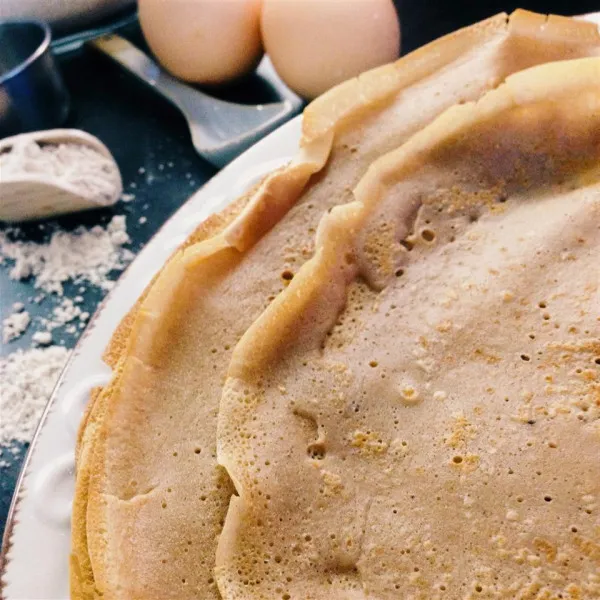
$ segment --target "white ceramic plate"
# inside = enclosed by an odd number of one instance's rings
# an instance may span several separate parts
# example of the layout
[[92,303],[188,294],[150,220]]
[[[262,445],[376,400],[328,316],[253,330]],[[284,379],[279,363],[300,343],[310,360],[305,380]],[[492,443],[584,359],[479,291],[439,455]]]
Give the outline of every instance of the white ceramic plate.
[[259,180],[264,175],[287,162],[295,154],[300,136],[301,118],[297,117],[254,146],[224,169],[187,201],[146,246],[122,276],[118,284],[100,307],[74,351],[53,393],[28,454],[7,521],[0,565],[0,596],[5,600],[65,600],[69,597],[68,584],[68,560],[70,548],[70,516],[74,485],[74,451],[77,429],[92,388],[108,382],[111,370],[101,361],[101,355],[117,325],[173,250],[182,243],[195,228],[212,213],[219,211]]

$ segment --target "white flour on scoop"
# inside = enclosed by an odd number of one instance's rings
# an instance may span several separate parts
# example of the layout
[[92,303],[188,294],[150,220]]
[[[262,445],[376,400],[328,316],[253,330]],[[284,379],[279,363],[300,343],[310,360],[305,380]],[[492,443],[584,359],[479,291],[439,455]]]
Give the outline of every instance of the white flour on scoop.
[[30,139],[16,141],[9,151],[0,154],[0,172],[4,178],[32,175],[41,175],[50,177],[54,180],[72,187],[78,194],[95,200],[100,204],[108,205],[113,203],[120,192],[121,186],[120,174],[115,163],[95,149],[85,145],[72,143],[50,144],[39,144]]
[[44,349],[17,350],[5,358],[0,359],[0,380],[2,384],[2,391],[0,395],[0,447],[9,446],[16,442],[29,442],[32,438],[43,411],[69,355],[69,351],[63,347],[52,346]]
[[104,227],[98,225],[88,229],[80,227],[71,232],[57,231],[53,233],[48,243],[11,241],[5,231],[0,233],[0,258],[11,259],[15,262],[9,273],[11,279],[20,280],[35,277],[34,286],[50,293],[63,294],[63,282],[71,280],[75,282],[87,282],[105,289],[110,289],[114,283],[107,278],[111,271],[123,269],[133,259],[134,254],[124,246],[130,242],[126,227],[126,219],[124,215],[113,216],[111,221]]

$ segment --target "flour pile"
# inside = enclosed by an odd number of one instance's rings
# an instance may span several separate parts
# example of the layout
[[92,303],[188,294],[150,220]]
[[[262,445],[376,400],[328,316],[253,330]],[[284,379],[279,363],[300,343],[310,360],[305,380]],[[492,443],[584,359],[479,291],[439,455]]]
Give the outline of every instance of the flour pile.
[[[71,232],[55,231],[47,243],[14,241],[6,231],[0,232],[0,264],[11,260],[9,276],[14,280],[33,278],[33,285],[44,292],[63,296],[63,284],[68,281],[94,285],[108,291],[114,283],[109,279],[112,272],[122,270],[133,258],[135,254],[125,247],[130,241],[126,228],[126,216],[114,216],[106,226],[95,226],[89,229],[82,226]],[[63,297],[47,318],[36,317],[36,322],[46,329],[33,332],[32,343],[38,346],[26,351],[18,350],[0,360],[0,448],[19,442],[30,442],[42,413],[69,355],[69,351],[63,347],[53,345],[52,330],[65,326],[71,327],[67,333],[73,333],[84,326],[90,315],[78,306],[84,299],[77,295],[74,299]],[[8,343],[20,337],[31,324],[31,318],[21,302],[13,306],[13,312],[3,320],[3,342]]]
[[6,358],[0,359],[0,380],[2,384],[2,392],[0,396],[0,446],[6,446],[16,442],[30,442],[41,417],[42,413],[69,355],[69,351],[63,347],[52,346],[44,349],[17,350]]
[[4,258],[13,259],[15,263],[10,272],[11,279],[22,280],[33,276],[35,280],[35,287],[50,293],[63,294],[63,282],[71,280],[77,283],[86,281],[108,291],[114,284],[108,278],[109,272],[122,269],[133,259],[134,254],[124,246],[130,242],[126,227],[126,216],[117,215],[104,227],[98,225],[90,229],[80,227],[72,232],[57,231],[52,234],[49,243],[41,243],[18,241],[11,241],[5,232],[0,232],[0,252]]

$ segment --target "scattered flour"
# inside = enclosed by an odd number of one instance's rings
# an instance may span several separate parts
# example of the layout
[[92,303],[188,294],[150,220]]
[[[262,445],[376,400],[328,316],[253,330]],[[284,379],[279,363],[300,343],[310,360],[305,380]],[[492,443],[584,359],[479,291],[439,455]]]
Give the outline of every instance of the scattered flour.
[[39,244],[34,242],[10,241],[5,232],[0,232],[0,253],[4,257],[15,261],[9,275],[11,279],[20,280],[35,276],[35,287],[50,293],[63,294],[62,284],[70,279],[76,282],[87,281],[104,289],[109,289],[115,284],[107,278],[112,270],[122,270],[134,257],[133,252],[123,247],[131,241],[126,230],[126,216],[119,215],[113,217],[106,227],[97,225],[90,229],[80,227],[72,232],[57,231],[53,233],[49,243]]
[[[80,307],[75,303],[75,299],[63,298],[58,306],[54,307],[49,318],[41,317],[39,321],[49,335],[56,328],[62,327],[78,319],[80,325],[85,323],[90,317],[90,313],[86,311],[82,311]],[[65,331],[72,334],[77,331],[76,325],[70,325]],[[36,339],[35,334],[33,340],[41,344],[40,338]]]
[[0,168],[3,178],[32,174],[46,176],[74,188],[77,193],[88,198],[92,198],[100,204],[107,205],[114,203],[119,196],[122,188],[120,173],[114,161],[89,146],[71,143],[52,144],[48,143],[41,145],[32,140],[17,140],[9,151],[0,154]]
[[50,331],[36,331],[32,337],[32,341],[36,344],[42,346],[47,346],[51,344],[53,340],[52,335]]
[[68,358],[69,351],[60,346],[52,346],[44,349],[36,348],[25,351],[19,350],[0,360],[0,381],[2,381],[2,392],[0,396],[0,446],[10,445],[14,442],[27,442],[31,440],[48,399]]
[[59,306],[55,307],[53,310],[53,316],[51,320],[48,324],[52,329],[59,327],[74,320],[82,314],[81,309],[69,298],[64,298]]
[[3,320],[3,326],[2,335],[3,343],[7,343],[20,337],[26,330],[31,322],[30,314],[22,309],[18,311],[14,312]]

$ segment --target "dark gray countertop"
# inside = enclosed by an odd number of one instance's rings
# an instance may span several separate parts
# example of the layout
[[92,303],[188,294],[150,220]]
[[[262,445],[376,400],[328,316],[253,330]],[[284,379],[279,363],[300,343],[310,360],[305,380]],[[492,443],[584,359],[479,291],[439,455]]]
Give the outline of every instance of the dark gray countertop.
[[[88,226],[107,223],[114,214],[126,214],[132,250],[138,252],[172,213],[215,173],[215,169],[197,155],[191,145],[184,119],[168,103],[106,59],[88,50],[80,50],[60,57],[60,62],[72,100],[72,110],[67,126],[83,129],[99,137],[112,152],[121,170],[125,192],[135,194],[135,199],[128,203],[120,202],[111,208],[46,222],[41,229],[37,224],[20,227],[19,239],[40,241],[46,239],[57,229],[72,229],[81,224]],[[411,0],[396,0],[401,16],[404,53],[445,33],[503,10],[512,11],[518,4],[503,2],[482,2],[475,0],[427,2]],[[8,279],[8,265],[0,265],[0,320],[10,314],[12,303],[23,301],[32,317],[46,316],[58,302],[56,298],[48,297],[38,306],[27,301],[37,294],[31,281],[18,282]],[[3,530],[16,480],[27,448],[21,446],[19,455],[4,454],[0,459],[9,461],[9,467],[0,467],[0,533]],[[572,2],[525,2],[519,5],[536,11],[575,14],[600,10],[600,0],[581,0]],[[220,94],[240,102],[265,101],[270,93],[259,80],[249,80]],[[19,348],[31,347],[31,336],[36,327],[32,326],[21,338],[1,347],[0,354],[5,355]],[[104,295],[100,289],[89,287],[84,294],[86,311],[93,312]],[[54,335],[68,347],[74,347],[79,333],[72,335]],[[65,295],[72,297],[77,293],[74,286],[65,285]],[[133,39],[140,39],[135,27],[128,32]]]

